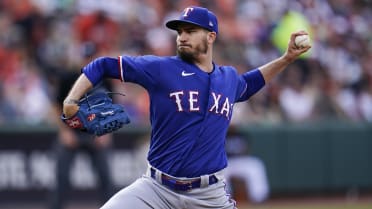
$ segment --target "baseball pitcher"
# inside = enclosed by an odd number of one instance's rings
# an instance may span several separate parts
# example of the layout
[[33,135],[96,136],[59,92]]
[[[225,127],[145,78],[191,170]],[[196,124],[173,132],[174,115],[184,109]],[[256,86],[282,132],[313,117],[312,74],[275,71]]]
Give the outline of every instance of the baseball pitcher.
[[[147,90],[150,100],[151,139],[148,155],[148,168],[146,173],[132,184],[118,192],[107,202],[103,205],[101,209],[202,209],[206,208],[227,209],[237,208],[234,202],[225,190],[224,169],[228,166],[226,153],[224,149],[225,139],[235,103],[245,101],[258,91],[277,74],[283,70],[300,55],[310,49],[310,45],[303,48],[296,47],[294,40],[296,36],[307,34],[303,31],[295,32],[291,35],[286,52],[280,57],[262,66],[238,75],[236,68],[229,66],[221,66],[214,62],[212,54],[214,43],[218,35],[218,22],[216,16],[206,8],[198,7],[186,7],[177,20],[171,20],[166,23],[166,27],[176,31],[177,56],[161,57],[153,55],[137,56],[100,57],[94,60],[83,68],[82,73],[73,86],[64,102],[63,119],[67,125],[94,133],[104,134],[111,131],[115,131],[128,121],[124,114],[125,120],[109,120],[111,124],[109,129],[104,123],[92,128],[84,118],[84,114],[79,113],[81,109],[77,101],[82,98],[87,91],[105,78],[115,78],[125,82],[130,82],[138,84]],[[94,118],[89,115],[88,119],[101,118],[97,112]]]

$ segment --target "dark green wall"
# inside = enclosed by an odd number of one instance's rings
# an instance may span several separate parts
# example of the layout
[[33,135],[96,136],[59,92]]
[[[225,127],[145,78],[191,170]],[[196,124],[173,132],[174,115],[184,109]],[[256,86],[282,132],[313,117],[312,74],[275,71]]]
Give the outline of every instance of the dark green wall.
[[[341,191],[347,191],[351,189],[355,189],[372,191],[372,124],[337,123],[302,124],[298,125],[288,124],[276,126],[242,126],[237,129],[250,141],[250,153],[261,158],[265,163],[272,193],[280,194],[289,193],[305,193]],[[36,127],[0,126],[0,151],[19,148],[26,151],[32,149],[47,149],[55,139],[56,130],[52,127],[44,126]],[[115,146],[130,149],[136,146],[138,138],[143,138],[149,131],[148,127],[128,126],[115,134]]]
[[372,189],[372,124],[355,124],[325,123],[323,124],[311,124],[272,126],[241,127],[241,130],[250,141],[251,153],[260,157],[265,162],[272,192],[317,192],[340,191],[352,189],[368,190]]

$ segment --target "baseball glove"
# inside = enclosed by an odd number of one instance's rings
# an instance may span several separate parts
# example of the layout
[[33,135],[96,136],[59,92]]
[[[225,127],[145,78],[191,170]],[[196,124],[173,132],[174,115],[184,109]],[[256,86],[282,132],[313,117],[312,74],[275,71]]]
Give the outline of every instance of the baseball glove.
[[123,125],[130,123],[130,120],[122,105],[118,104],[113,104],[108,92],[100,92],[89,95],[87,95],[78,102],[79,110],[73,117],[67,118],[62,113],[61,117],[62,121],[70,127],[76,129],[92,134],[99,136],[115,131],[123,127]]

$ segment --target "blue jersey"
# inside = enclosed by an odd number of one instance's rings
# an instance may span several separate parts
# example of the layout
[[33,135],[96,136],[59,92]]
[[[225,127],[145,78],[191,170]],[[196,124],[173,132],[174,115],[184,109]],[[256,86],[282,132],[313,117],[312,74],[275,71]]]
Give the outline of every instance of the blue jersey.
[[[118,68],[113,69],[112,65],[89,65],[82,70],[93,83],[100,79],[101,75],[119,78],[123,81],[139,84],[147,90],[150,100],[150,120],[152,128],[148,160],[151,165],[168,174],[178,177],[195,177],[216,172],[227,166],[227,158],[225,150],[225,139],[232,114],[234,103],[246,100],[264,86],[265,82],[260,71],[256,69],[241,75],[231,66],[219,66],[215,64],[212,73],[206,73],[193,64],[182,61],[179,57],[140,56],[136,57],[128,56],[120,56],[117,61]],[[92,66],[99,66],[101,74],[97,76]]]

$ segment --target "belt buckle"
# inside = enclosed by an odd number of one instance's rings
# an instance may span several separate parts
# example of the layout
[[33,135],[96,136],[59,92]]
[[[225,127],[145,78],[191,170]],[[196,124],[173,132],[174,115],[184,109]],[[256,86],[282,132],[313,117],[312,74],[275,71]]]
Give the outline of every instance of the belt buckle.
[[190,180],[185,182],[182,184],[186,185],[186,191],[189,191],[193,189],[193,187],[192,182],[194,182]]
[[193,189],[192,181],[188,181],[187,184],[187,190],[185,191],[189,191]]
[[184,191],[189,191],[193,189],[193,183],[192,185],[193,181],[191,180],[177,180],[175,183],[183,187],[184,189]]

